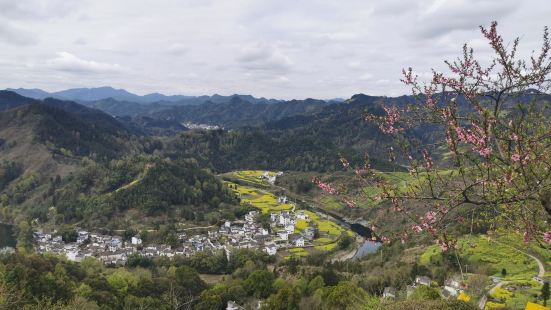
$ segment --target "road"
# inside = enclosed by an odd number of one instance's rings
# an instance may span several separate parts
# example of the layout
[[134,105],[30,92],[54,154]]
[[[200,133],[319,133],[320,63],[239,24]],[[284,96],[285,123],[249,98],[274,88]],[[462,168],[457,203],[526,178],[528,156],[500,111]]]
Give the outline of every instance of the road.
[[530,257],[535,260],[538,266],[539,271],[538,274],[539,277],[543,278],[545,274],[545,268],[543,263],[540,259],[535,256],[523,251],[516,248],[510,245],[500,242],[496,240],[490,240],[492,241],[509,247],[513,249],[518,252]]
[[[490,240],[492,241],[509,247],[535,260],[538,266],[539,271],[538,272],[538,276],[542,278],[544,277],[545,272],[545,268],[543,263],[540,259],[535,256],[504,243],[494,240]],[[492,295],[497,289],[510,282],[511,281],[509,281],[502,280],[497,283],[488,291],[488,295]],[[479,307],[481,310],[484,306],[485,302],[485,299],[483,303],[481,299],[481,303],[479,303]]]

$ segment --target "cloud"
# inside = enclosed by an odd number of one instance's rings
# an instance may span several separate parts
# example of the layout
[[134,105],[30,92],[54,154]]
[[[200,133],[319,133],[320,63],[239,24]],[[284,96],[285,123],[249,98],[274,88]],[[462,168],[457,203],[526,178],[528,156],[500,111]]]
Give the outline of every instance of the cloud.
[[[427,72],[432,68],[438,71],[447,70],[442,60],[453,59],[460,54],[463,42],[473,43],[477,57],[491,57],[487,42],[482,39],[477,27],[497,20],[505,42],[521,35],[519,55],[526,56],[541,42],[541,30],[546,24],[550,25],[551,1],[547,0],[383,0],[349,0],[344,2],[324,0],[296,1],[266,0],[184,0],[139,1],[125,0],[0,0],[0,63],[9,76],[0,80],[0,88],[22,85],[56,90],[81,86],[88,87],[108,84],[138,93],[158,92],[181,93],[190,95],[248,93],[258,96],[281,98],[321,98],[344,97],[361,92],[377,95],[403,94],[410,91],[399,83],[402,68],[412,67],[416,72]],[[5,69],[10,63],[13,69]]]
[[369,73],[365,73],[358,78],[361,80],[369,80],[373,79],[374,75],[373,77],[373,74]]
[[0,37],[1,41],[18,46],[24,46],[33,45],[38,43],[38,39],[36,35],[32,33],[18,27],[13,26],[9,23],[0,21]]
[[122,71],[122,67],[118,64],[114,64],[104,63],[82,59],[70,53],[66,52],[58,52],[56,57],[52,59],[48,62],[48,66],[54,70],[72,73],[81,74],[86,74],[117,73]]
[[256,43],[243,49],[236,60],[240,63],[242,67],[248,70],[270,72],[277,72],[284,73],[290,71],[292,68],[293,62],[279,50],[270,46],[264,44]]
[[179,43],[175,43],[177,44],[173,44],[165,51],[169,54],[176,56],[182,56],[186,54],[190,51],[190,48],[186,45]]
[[0,3],[0,12],[2,12],[2,18],[18,20],[21,19],[33,19],[37,18],[44,19],[50,19],[66,15],[76,9],[79,1],[71,0],[18,0],[14,1],[6,0],[2,0]]
[[501,0],[499,5],[495,6],[495,1],[489,0],[480,0],[475,2],[464,0],[434,0],[431,5],[425,6],[418,16],[417,22],[415,26],[410,28],[417,37],[423,39],[433,39],[450,33],[454,31],[469,31],[476,30],[478,26],[488,24],[493,20],[499,20],[513,12],[518,6],[518,2],[511,0]]

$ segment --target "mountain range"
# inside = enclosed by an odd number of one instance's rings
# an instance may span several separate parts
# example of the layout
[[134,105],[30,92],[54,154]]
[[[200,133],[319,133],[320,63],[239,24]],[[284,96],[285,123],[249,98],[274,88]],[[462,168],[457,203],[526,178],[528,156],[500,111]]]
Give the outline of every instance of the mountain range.
[[15,92],[23,96],[36,99],[44,99],[50,97],[58,99],[69,100],[80,102],[91,102],[100,101],[106,99],[113,99],[117,101],[140,103],[140,104],[159,103],[167,105],[181,105],[200,104],[208,101],[216,103],[226,102],[228,98],[237,96],[244,100],[254,103],[273,103],[280,102],[281,100],[261,98],[257,98],[250,95],[238,95],[224,96],[216,94],[209,96],[205,96],[165,95],[160,93],[152,93],[141,96],[127,91],[123,89],[118,89],[108,86],[103,87],[89,88],[75,88],[54,92],[48,92],[40,89],[8,88],[7,90]]

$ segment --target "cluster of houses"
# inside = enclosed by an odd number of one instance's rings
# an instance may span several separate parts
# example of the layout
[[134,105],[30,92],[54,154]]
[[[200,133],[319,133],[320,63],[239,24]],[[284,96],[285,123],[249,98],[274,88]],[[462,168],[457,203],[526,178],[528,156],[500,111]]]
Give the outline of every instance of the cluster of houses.
[[[65,255],[69,260],[78,262],[87,257],[94,257],[109,265],[123,265],[127,263],[129,256],[136,254],[146,257],[164,256],[169,258],[177,255],[190,256],[199,251],[224,251],[229,258],[232,249],[247,248],[262,250],[271,255],[275,255],[280,248],[305,247],[314,237],[316,231],[312,228],[307,228],[299,233],[295,233],[296,220],[308,220],[308,215],[301,211],[284,211],[270,214],[270,227],[263,227],[257,220],[259,211],[250,211],[245,217],[244,221],[225,221],[218,230],[212,230],[207,233],[188,236],[184,233],[178,234],[179,242],[178,246],[172,247],[168,245],[144,244],[139,236],[135,236],[125,242],[120,236],[105,235],[84,230],[77,230],[77,237],[75,242],[64,242],[61,236],[40,231],[33,233],[37,251],[43,253],[47,252]],[[286,197],[280,197],[279,200],[286,202]]]
[[[283,248],[304,247],[315,237],[315,229],[310,227],[305,229],[299,233],[295,233],[295,229],[296,221],[300,219],[304,220],[308,220],[308,215],[301,210],[296,212],[292,211],[272,212],[270,215],[270,228],[263,227],[255,221],[260,212],[252,211],[245,215],[245,222],[241,224],[237,222],[232,223],[228,221],[218,229],[218,236],[225,236],[228,241],[227,244],[234,248],[252,248],[263,249],[268,255],[275,255],[279,249]],[[277,199],[281,201],[286,200],[285,196]],[[214,234],[213,232],[208,234]]]
[[188,122],[184,123],[184,125],[186,128],[199,130],[217,130],[224,129],[223,127],[216,125],[203,124],[199,124]]

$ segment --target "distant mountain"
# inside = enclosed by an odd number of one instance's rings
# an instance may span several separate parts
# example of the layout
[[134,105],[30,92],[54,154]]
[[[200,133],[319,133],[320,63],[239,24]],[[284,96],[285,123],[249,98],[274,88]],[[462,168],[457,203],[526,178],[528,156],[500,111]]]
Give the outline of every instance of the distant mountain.
[[27,89],[21,88],[15,89],[9,88],[5,90],[14,92],[22,96],[35,99],[44,99],[48,97],[52,97],[53,96],[49,93],[40,89]]
[[173,121],[220,125],[227,128],[234,128],[248,126],[260,126],[267,122],[270,122],[298,115],[309,114],[315,113],[321,111],[328,103],[324,101],[312,99],[284,101],[269,103],[251,102],[251,97],[234,95],[229,100],[219,102],[220,98],[214,98],[218,101],[208,101],[201,105],[192,105],[178,106],[156,112],[150,114],[151,117],[166,121]]
[[280,102],[280,100],[261,98],[256,98],[250,95],[240,95],[224,96],[216,94],[211,96],[196,96],[174,95],[166,95],[158,93],[153,93],[142,96],[134,94],[123,89],[117,89],[108,86],[93,88],[76,88],[55,92],[48,92],[38,89],[26,89],[22,88],[14,89],[6,89],[15,92],[23,96],[36,99],[43,99],[50,97],[60,99],[77,101],[78,103],[99,101],[109,99],[113,99],[117,101],[132,102],[144,104],[157,103],[165,105],[186,105],[201,104],[208,101],[217,103],[226,102],[232,97],[237,96],[252,103],[273,103]]

